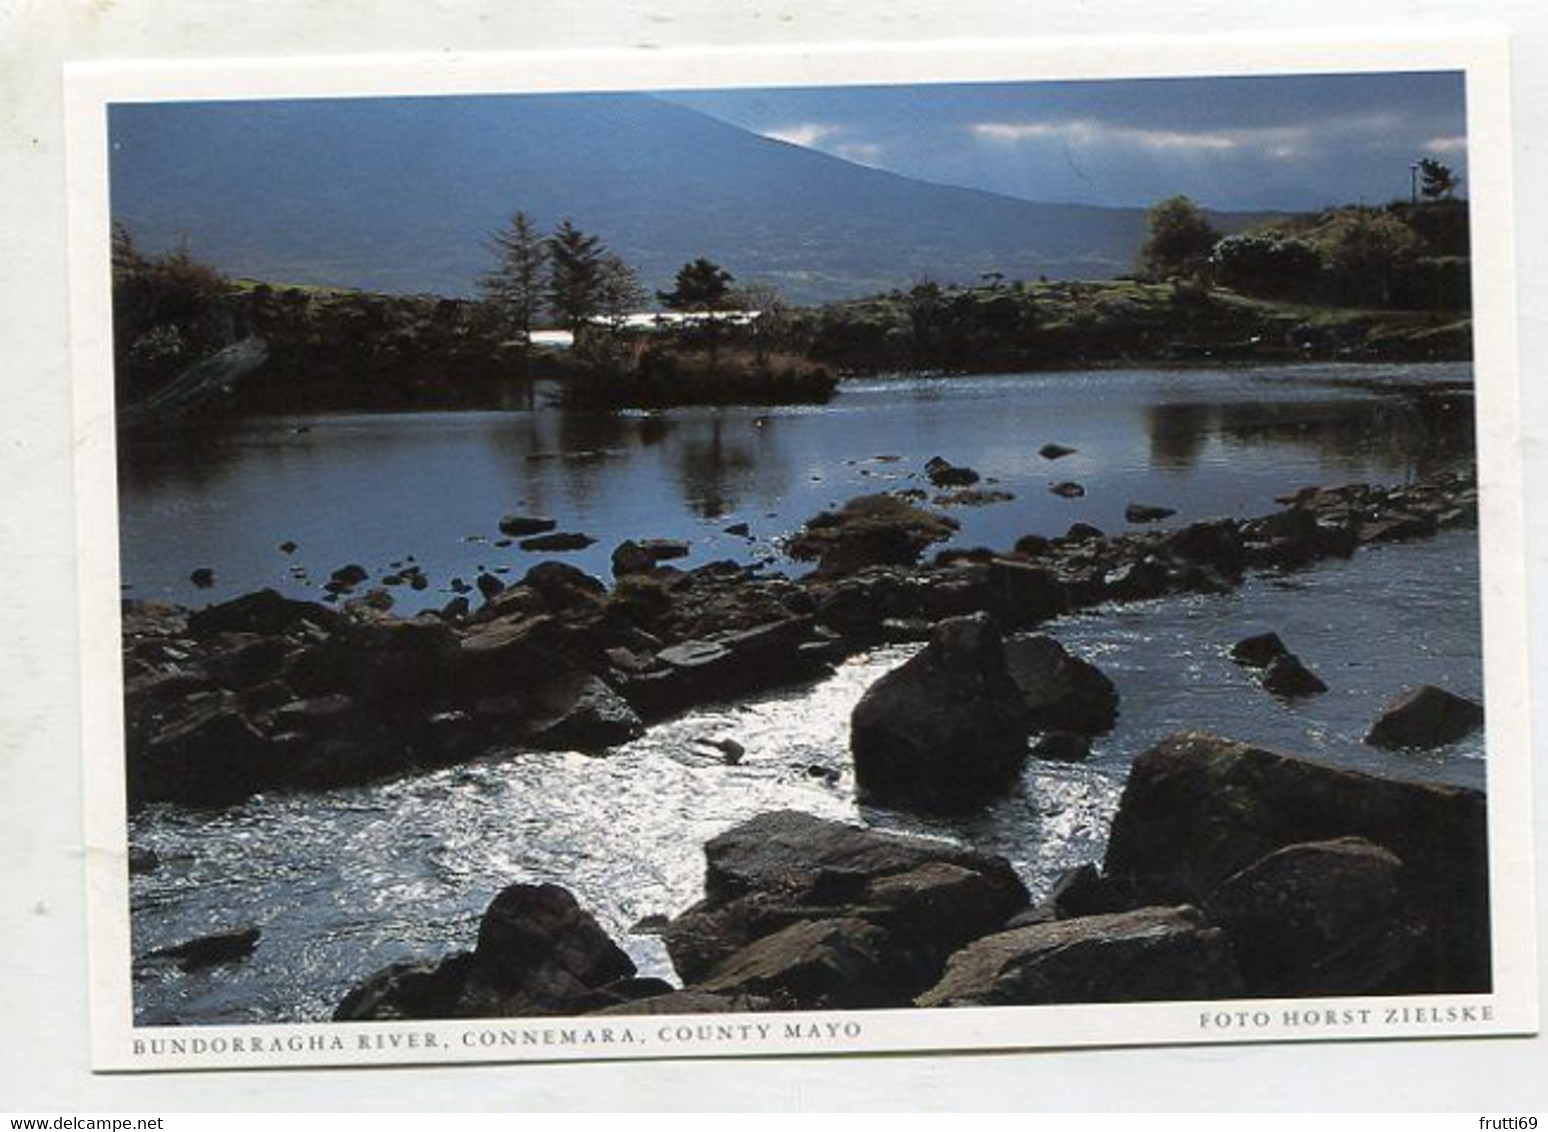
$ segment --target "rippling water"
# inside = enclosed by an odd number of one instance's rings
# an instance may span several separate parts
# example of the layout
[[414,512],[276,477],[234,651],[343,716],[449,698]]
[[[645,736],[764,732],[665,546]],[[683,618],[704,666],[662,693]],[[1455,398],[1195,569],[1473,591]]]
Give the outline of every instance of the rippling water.
[[[1477,535],[1453,530],[1427,542],[1386,546],[1284,578],[1255,577],[1234,594],[1168,599],[1062,619],[1048,630],[1109,673],[1122,695],[1120,722],[1084,765],[1031,763],[1018,790],[967,820],[926,820],[856,805],[847,752],[848,714],[868,684],[911,654],[913,646],[886,647],[854,659],[817,685],[689,713],[606,757],[521,752],[416,777],[329,793],[261,796],[219,813],[155,806],[131,818],[131,842],[156,851],[162,866],[131,882],[135,953],[236,925],[260,924],[264,938],[250,960],[205,972],[143,969],[136,976],[136,1014],[141,1023],[324,1020],[351,984],[388,962],[471,946],[482,909],[506,883],[549,880],[572,889],[649,974],[672,975],[658,939],[632,930],[642,917],[679,912],[701,897],[704,841],[748,816],[785,807],[973,845],[1009,857],[1038,895],[1067,867],[1099,858],[1128,766],[1137,754],[1176,729],[1199,728],[1356,768],[1480,786],[1485,776],[1481,736],[1423,756],[1374,751],[1358,741],[1382,705],[1403,687],[1423,681],[1482,695]],[[869,382],[849,389],[832,410],[778,416],[718,410],[681,415],[659,441],[580,463],[529,459],[510,444],[511,418],[322,422],[298,435],[272,422],[237,436],[214,470],[145,466],[125,483],[125,574],[176,597],[185,554],[220,559],[225,576],[272,584],[273,542],[332,509],[355,522],[344,535],[390,530],[399,549],[436,547],[449,563],[469,548],[453,533],[550,477],[571,494],[541,497],[542,509],[578,514],[604,539],[697,531],[700,558],[743,544],[715,533],[734,515],[798,516],[918,465],[938,451],[999,478],[1023,498],[968,514],[960,541],[1004,546],[1026,530],[1060,531],[1077,517],[1115,529],[1130,498],[1179,507],[1181,518],[1270,509],[1273,495],[1306,483],[1401,479],[1466,456],[1466,447],[1395,399],[1336,384],[1352,371],[1326,366],[1314,371],[1100,375],[1101,387],[1068,376]],[[1272,628],[1331,686],[1328,694],[1286,705],[1225,656],[1235,639]],[[662,498],[657,480],[731,428],[747,431]],[[417,465],[437,506],[405,512],[401,474]],[[1085,481],[1089,496],[1071,505],[1041,490],[1052,477]],[[1082,453],[1051,465],[1032,454],[1047,439],[1076,445]],[[701,740],[735,738],[748,753],[732,767]],[[150,535],[181,519],[176,562]],[[857,453],[898,454],[903,461],[849,464]],[[616,426],[626,437],[657,426],[639,417]],[[318,435],[360,427],[353,441]],[[562,433],[533,444],[580,443]],[[530,427],[560,427],[538,411]],[[244,575],[242,553],[262,556]]]
[[[1386,547],[1287,579],[1254,578],[1239,593],[1161,601],[1065,619],[1049,627],[1073,650],[1094,660],[1115,680],[1122,698],[1120,722],[1084,765],[1031,763],[1019,790],[969,820],[933,821],[856,805],[847,754],[848,714],[866,686],[913,651],[911,646],[887,647],[855,659],[813,687],[695,712],[659,727],[607,758],[530,752],[373,786],[309,795],[274,795],[214,814],[156,806],[133,819],[131,837],[164,860],[157,873],[133,878],[135,952],[237,924],[260,923],[264,941],[250,961],[204,973],[143,972],[135,987],[138,1016],[144,1023],[323,1019],[357,979],[392,960],[432,956],[472,943],[481,910],[501,887],[516,880],[560,882],[576,893],[649,974],[672,975],[658,940],[629,930],[644,916],[679,912],[701,896],[704,841],[757,812],[786,807],[969,844],[1010,857],[1036,894],[1068,867],[1099,857],[1129,762],[1156,740],[1180,728],[1200,728],[1357,768],[1482,786],[1484,762],[1481,736],[1424,755],[1377,752],[1358,741],[1381,705],[1404,685],[1428,679],[1472,696],[1481,695],[1475,540],[1459,530],[1426,543]],[[1332,686],[1324,696],[1285,705],[1224,655],[1233,640],[1272,627]],[[748,751],[734,767],[696,740],[735,737]],[[813,765],[839,772],[834,784],[807,773]]]

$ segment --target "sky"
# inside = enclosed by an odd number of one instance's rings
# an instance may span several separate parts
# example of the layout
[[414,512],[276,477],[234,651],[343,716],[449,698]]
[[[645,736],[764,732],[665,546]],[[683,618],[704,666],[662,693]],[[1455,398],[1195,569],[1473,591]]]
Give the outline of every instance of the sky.
[[1423,156],[1442,161],[1466,179],[1464,76],[1438,72],[926,86],[798,88],[671,93],[666,98],[760,134],[820,150],[859,163],[935,182],[985,189],[1030,200],[1142,207],[1181,191],[1208,206],[1225,209],[1314,209],[1329,204],[1380,203],[1409,196],[1411,165]]

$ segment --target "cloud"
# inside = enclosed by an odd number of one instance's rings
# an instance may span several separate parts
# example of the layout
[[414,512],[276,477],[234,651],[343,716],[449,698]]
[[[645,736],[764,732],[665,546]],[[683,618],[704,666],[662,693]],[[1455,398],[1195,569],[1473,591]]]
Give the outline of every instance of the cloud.
[[1026,122],[983,122],[970,124],[969,130],[974,136],[993,143],[1012,145],[1024,142],[1049,140],[1084,145],[1108,145],[1164,152],[1218,152],[1236,149],[1242,143],[1233,133],[1221,131],[1197,132],[1118,126],[1090,119],[1075,119],[1062,121]]
[[874,165],[882,159],[886,147],[878,143],[867,143],[853,142],[851,143],[835,144],[827,147],[830,152],[847,160],[861,164]]
[[828,138],[843,131],[841,127],[829,123],[815,122],[804,122],[766,129],[759,131],[766,137],[802,147],[811,147]]
[[1466,148],[1466,137],[1459,135],[1433,137],[1423,142],[1423,148],[1430,153],[1453,155],[1465,154]]

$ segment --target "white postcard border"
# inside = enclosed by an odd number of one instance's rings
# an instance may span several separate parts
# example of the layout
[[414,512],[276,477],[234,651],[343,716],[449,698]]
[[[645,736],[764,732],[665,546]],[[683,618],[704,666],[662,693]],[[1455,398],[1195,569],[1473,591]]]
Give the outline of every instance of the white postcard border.
[[[72,362],[74,393],[92,1062],[96,1070],[180,1069],[1004,1049],[1536,1033],[1538,1029],[1531,792],[1527,593],[1514,283],[1507,40],[1489,29],[1458,27],[1453,33],[1397,36],[1147,38],[719,48],[117,62],[70,65],[66,77]],[[1463,69],[1467,74],[1485,683],[1490,759],[1487,770],[1494,990],[1487,995],[774,1014],[244,1026],[136,1027],[133,1022],[119,628],[119,572],[113,415],[106,106],[111,102],[946,82],[1021,81]],[[628,1043],[601,1040],[605,1029],[639,1036]]]

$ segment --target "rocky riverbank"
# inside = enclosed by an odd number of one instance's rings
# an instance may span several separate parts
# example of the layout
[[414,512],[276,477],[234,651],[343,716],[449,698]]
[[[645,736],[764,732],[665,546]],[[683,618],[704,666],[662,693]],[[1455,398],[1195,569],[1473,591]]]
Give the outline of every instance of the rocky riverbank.
[[1183,733],[1149,750],[1132,766],[1104,859],[1073,870],[1037,905],[1004,859],[930,840],[876,832],[791,811],[765,813],[707,842],[704,898],[659,927],[681,985],[637,975],[634,965],[566,889],[515,884],[500,893],[483,917],[474,949],[440,959],[396,964],[367,977],[337,1006],[335,1021],[503,1016],[976,1006],[1482,992],[1490,987],[1485,804],[1479,791],[1379,778],[1339,770],[1198,733]]
[[[813,519],[787,549],[818,564],[814,572],[795,580],[723,562],[677,571],[650,547],[616,555],[613,586],[559,562],[543,562],[508,588],[492,579],[480,608],[459,597],[440,613],[398,618],[358,572],[339,575],[339,608],[261,591],[197,611],[135,600],[123,605],[128,787],[132,801],[224,806],[263,789],[327,787],[471,759],[494,750],[553,748],[599,751],[637,736],[646,724],[698,705],[818,678],[838,660],[884,641],[923,640],[944,619],[983,612],[1003,631],[1016,633],[1073,610],[1176,593],[1228,591],[1251,570],[1289,570],[1375,543],[1420,537],[1475,521],[1477,496],[1471,478],[1448,473],[1396,488],[1359,485],[1298,491],[1273,513],[1250,521],[1214,520],[1172,530],[1151,527],[1112,536],[1082,525],[1059,537],[1028,535],[1008,551],[951,550],[920,563],[929,546],[951,535],[952,520],[897,497],[863,497]],[[1071,749],[1058,735],[1081,732],[1055,719],[1036,728],[1046,744]],[[1028,696],[1069,667],[1045,664]]]

